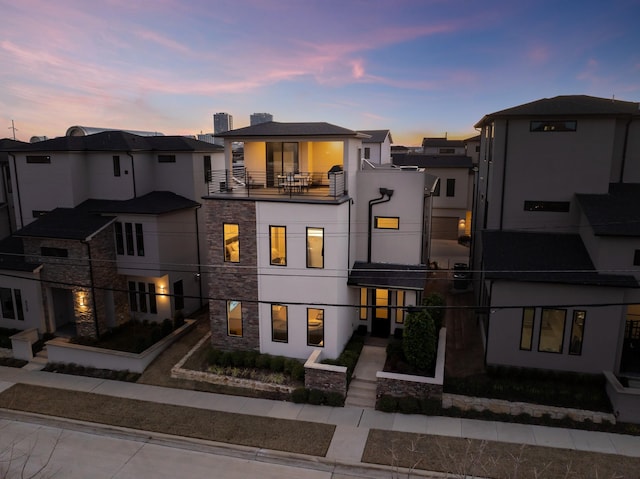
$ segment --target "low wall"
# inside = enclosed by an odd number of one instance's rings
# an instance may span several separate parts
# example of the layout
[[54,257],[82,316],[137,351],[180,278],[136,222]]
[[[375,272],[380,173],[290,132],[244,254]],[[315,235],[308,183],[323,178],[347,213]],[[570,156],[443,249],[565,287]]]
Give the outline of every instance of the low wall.
[[13,356],[16,359],[31,361],[33,358],[33,351],[32,347],[34,343],[38,341],[39,337],[37,328],[31,328],[17,333],[11,337]]
[[441,328],[439,333],[438,348],[436,355],[436,364],[434,377],[429,377],[399,374],[380,371],[376,372],[376,398],[384,396],[426,398],[441,399],[443,394],[444,370],[445,362],[446,340],[446,328]]
[[305,363],[305,388],[320,390],[326,393],[331,392],[339,393],[345,398],[347,391],[347,367],[324,364],[320,363],[322,350],[316,349],[311,354]]
[[628,388],[623,386],[612,372],[606,371],[603,373],[607,381],[606,390],[613,407],[614,413],[619,421],[640,424],[640,388]]
[[62,338],[55,338],[46,342],[49,362],[62,363],[74,363],[86,367],[114,370],[126,370],[137,373],[142,373],[150,363],[175,341],[195,326],[195,320],[185,320],[185,324],[146,350],[140,353],[131,353],[70,343]]

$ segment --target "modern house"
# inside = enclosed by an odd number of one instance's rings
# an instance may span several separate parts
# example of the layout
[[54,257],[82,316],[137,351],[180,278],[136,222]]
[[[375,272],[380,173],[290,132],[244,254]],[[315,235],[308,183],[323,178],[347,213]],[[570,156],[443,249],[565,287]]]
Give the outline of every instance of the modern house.
[[393,142],[390,130],[360,130],[358,132],[368,136],[362,139],[362,158],[376,165],[387,164],[391,163],[391,146]]
[[[387,336],[402,327],[406,306],[420,303],[425,284],[428,251],[424,233],[430,224],[431,194],[436,179],[421,171],[405,171],[391,167],[361,170],[363,141],[369,135],[326,123],[287,123],[269,122],[223,133],[225,144],[225,170],[213,172],[209,196],[204,198],[208,251],[208,267],[212,345],[227,350],[249,349],[296,358],[307,358],[315,348],[322,348],[324,357],[337,357],[356,328],[363,327],[375,335]],[[244,169],[232,168],[232,146],[234,142],[244,142]]]
[[472,244],[473,274],[477,298],[486,313],[481,316],[485,338],[487,364],[527,367],[590,373],[611,372],[636,375],[640,373],[640,204],[640,112],[638,103],[576,95],[543,99],[486,115],[475,126],[481,130],[481,147],[473,220],[476,233]]
[[181,311],[187,314],[205,305],[206,285],[202,284],[201,267],[206,250],[203,214],[198,199],[206,194],[212,169],[222,166],[224,155],[220,146],[176,136],[142,136],[120,131],[109,130],[94,134],[61,137],[32,144],[13,145],[5,149],[7,159],[2,169],[4,182],[8,190],[9,229],[13,233],[3,244],[2,257],[13,260],[0,263],[0,293],[12,298],[13,313],[2,314],[0,325],[20,329],[37,327],[41,333],[75,328],[78,334],[94,336],[131,318],[160,321]]

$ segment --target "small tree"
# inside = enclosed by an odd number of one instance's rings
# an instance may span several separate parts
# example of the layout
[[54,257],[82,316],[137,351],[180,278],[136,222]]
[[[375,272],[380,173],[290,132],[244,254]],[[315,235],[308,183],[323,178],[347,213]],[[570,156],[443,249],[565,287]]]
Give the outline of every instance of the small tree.
[[431,314],[425,309],[420,309],[422,310],[410,312],[405,319],[405,323],[403,335],[403,350],[405,357],[409,364],[419,369],[424,370],[429,369],[435,359],[437,342],[435,323]]
[[429,309],[430,314],[434,321],[436,334],[437,334],[442,326],[444,318],[446,302],[445,298],[441,295],[437,293],[430,293],[423,301],[424,306],[433,306],[434,308]]

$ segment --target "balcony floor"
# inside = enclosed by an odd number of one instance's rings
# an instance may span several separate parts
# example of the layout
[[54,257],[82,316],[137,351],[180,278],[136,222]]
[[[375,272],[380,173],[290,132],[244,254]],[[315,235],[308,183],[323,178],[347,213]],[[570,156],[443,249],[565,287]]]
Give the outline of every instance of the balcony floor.
[[341,203],[350,197],[346,194],[338,196],[330,196],[330,190],[329,186],[312,186],[308,188],[289,188],[265,187],[256,187],[248,188],[245,186],[235,186],[233,189],[224,191],[211,191],[211,184],[210,189],[209,197],[220,199],[246,199],[290,202],[288,201],[301,202],[320,202]]

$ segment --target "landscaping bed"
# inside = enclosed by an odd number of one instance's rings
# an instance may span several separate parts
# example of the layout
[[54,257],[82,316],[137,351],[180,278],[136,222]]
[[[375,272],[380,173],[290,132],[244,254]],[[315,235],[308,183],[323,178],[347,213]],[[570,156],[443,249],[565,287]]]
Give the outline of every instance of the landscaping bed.
[[91,367],[87,367],[71,363],[72,364],[60,363],[48,363],[43,369],[43,371],[48,372],[90,377],[102,379],[115,380],[129,382],[135,382],[139,379],[140,375],[139,373],[135,373],[125,370],[118,371]]

